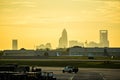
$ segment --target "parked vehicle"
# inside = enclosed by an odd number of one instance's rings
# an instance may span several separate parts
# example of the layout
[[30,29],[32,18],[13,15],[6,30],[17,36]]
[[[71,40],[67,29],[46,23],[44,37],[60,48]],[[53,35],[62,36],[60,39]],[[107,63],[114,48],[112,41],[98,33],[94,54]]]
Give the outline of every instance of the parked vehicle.
[[7,64],[5,65],[0,65],[0,80],[56,80],[56,78],[54,76],[53,72],[42,72],[41,68],[37,67],[33,67],[31,72],[30,70],[30,66],[26,65],[16,65],[18,66],[11,64]]
[[77,73],[78,72],[78,68],[73,66],[66,66],[65,68],[64,66],[63,73],[67,72],[71,73],[72,72]]

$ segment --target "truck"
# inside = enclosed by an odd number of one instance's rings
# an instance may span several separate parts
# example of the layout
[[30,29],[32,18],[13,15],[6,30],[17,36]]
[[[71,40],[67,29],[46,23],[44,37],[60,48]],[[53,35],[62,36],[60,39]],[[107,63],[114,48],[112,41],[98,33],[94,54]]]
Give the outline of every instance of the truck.
[[77,68],[79,67],[69,66],[65,66],[63,70],[62,71],[63,73],[68,72],[69,73],[73,73],[71,72],[77,73],[79,69]]

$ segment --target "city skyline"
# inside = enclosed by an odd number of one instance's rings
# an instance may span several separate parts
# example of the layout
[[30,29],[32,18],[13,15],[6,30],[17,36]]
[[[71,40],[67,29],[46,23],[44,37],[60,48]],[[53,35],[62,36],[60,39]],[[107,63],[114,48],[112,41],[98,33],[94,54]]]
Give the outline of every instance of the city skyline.
[[[109,47],[109,42],[110,44],[108,37],[109,37],[108,32],[108,30],[99,30],[99,42],[98,43],[94,41],[87,42],[87,40],[84,42],[80,42],[76,40],[68,40],[68,37],[66,29],[64,28],[59,39],[58,40],[58,46],[54,48],[52,48],[52,44],[49,42],[45,43],[47,44],[40,43],[42,44],[36,44],[38,45],[34,46],[35,47],[30,49],[52,49],[63,48],[67,48],[76,46],[85,47],[92,47],[90,48],[94,47],[92,48],[97,47],[104,48],[105,47]],[[18,44],[18,40],[16,39],[12,39],[12,45],[11,43],[12,47],[12,50],[18,50]],[[25,50],[25,47],[20,47],[22,48],[19,48],[20,49],[24,48]],[[28,49],[27,47],[26,49]]]
[[22,48],[23,47],[29,49],[35,49],[35,46],[39,44],[45,44],[49,41],[52,45],[52,49],[58,47],[58,39],[59,39],[61,35],[61,31],[65,28],[68,32],[67,34],[69,35],[68,40],[76,40],[81,42],[85,42],[86,40],[90,42],[91,41],[99,42],[99,35],[98,31],[101,30],[107,30],[110,32],[108,33],[109,37],[108,38],[110,42],[110,47],[120,47],[120,12],[120,1],[118,0],[24,0],[0,0],[0,46],[0,50],[9,49],[11,49],[11,39],[15,39],[19,40],[19,45],[18,49]]

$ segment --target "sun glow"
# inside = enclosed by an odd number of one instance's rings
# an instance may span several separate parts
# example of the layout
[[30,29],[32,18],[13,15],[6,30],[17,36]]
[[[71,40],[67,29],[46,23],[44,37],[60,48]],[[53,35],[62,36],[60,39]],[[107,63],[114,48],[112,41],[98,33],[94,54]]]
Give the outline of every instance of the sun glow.
[[109,34],[110,47],[119,47],[120,45],[120,26],[120,13],[119,15],[120,9],[120,1],[118,0],[117,1],[111,0],[61,0],[0,0],[0,35],[1,33],[0,40],[0,49],[11,49],[11,43],[12,39],[18,39],[19,43],[19,48],[25,47],[26,48],[35,48],[33,47],[40,44],[44,44],[48,42],[50,42],[51,43],[53,48],[59,47],[58,46],[58,40],[61,35],[62,29],[66,28],[68,35],[68,39],[71,40],[77,40],[83,42],[88,41],[92,41],[99,42],[99,30],[103,29],[107,29]]

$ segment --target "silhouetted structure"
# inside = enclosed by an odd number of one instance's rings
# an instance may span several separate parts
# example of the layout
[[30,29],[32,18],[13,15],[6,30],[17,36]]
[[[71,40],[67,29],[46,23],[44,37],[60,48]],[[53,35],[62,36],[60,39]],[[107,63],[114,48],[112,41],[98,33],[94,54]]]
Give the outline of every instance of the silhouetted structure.
[[68,44],[67,32],[65,28],[62,33],[62,35],[59,40],[59,46],[57,47],[62,48],[67,48]]
[[85,45],[88,47],[100,47],[100,44],[93,41],[92,41],[87,44]]
[[18,48],[18,43],[16,39],[12,40],[12,48],[13,50],[17,50]]
[[84,47],[84,44],[81,42],[79,42],[75,40],[71,40],[70,42],[69,40],[69,47],[79,46]]
[[97,43],[93,41],[92,41],[88,43],[86,43],[86,47],[109,47],[108,32],[108,30],[101,30],[99,31],[100,33],[100,41],[101,42]]
[[100,30],[100,46],[103,47],[109,47],[108,35],[108,31],[106,30]]
[[52,48],[51,43],[46,43],[46,47],[47,49],[51,49]]
[[42,49],[40,50],[51,49],[52,48],[51,43],[46,43],[45,45],[43,44],[38,45],[40,46],[36,46],[37,51],[38,50]]

